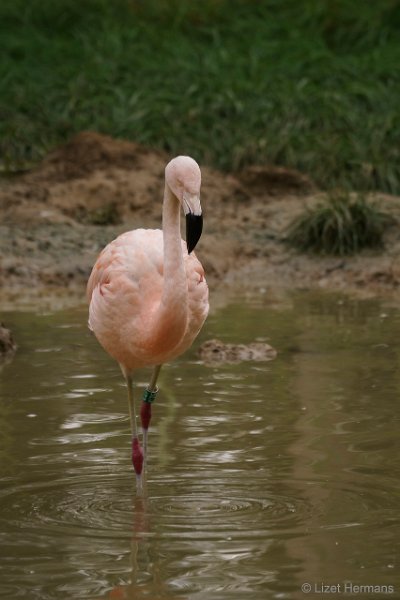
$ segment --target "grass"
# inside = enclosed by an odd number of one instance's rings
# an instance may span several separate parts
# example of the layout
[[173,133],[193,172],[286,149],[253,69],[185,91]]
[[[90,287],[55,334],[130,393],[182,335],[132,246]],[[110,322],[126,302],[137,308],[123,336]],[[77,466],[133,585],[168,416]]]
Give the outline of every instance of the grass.
[[388,215],[380,210],[374,203],[367,201],[365,197],[359,194],[355,198],[344,192],[337,192],[329,195],[325,201],[321,202],[312,209],[308,209],[297,218],[290,226],[286,240],[290,245],[303,252],[309,252],[324,255],[337,255],[341,256],[354,254],[365,248],[383,248],[383,235],[387,227],[393,221]]
[[231,171],[250,164],[267,162],[296,168],[311,175],[323,189],[342,187],[400,193],[400,85],[399,0],[322,0],[56,0],[2,0],[0,7],[0,35],[3,43],[0,64],[0,163],[10,171],[40,158],[46,151],[81,130],[90,129],[133,140],[174,153],[189,153],[203,163]]

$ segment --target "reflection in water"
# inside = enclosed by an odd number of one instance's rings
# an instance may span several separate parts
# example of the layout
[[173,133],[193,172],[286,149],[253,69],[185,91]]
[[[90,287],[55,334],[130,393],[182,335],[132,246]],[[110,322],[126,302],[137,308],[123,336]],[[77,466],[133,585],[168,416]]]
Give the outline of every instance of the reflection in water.
[[[336,297],[305,294],[292,297],[292,306],[271,307],[256,299],[230,305],[209,319],[204,336],[234,343],[261,338],[279,350],[275,362],[207,367],[199,363],[194,351],[164,370],[154,413],[146,494],[136,498],[134,476],[130,463],[130,437],[125,395],[119,372],[86,331],[86,312],[76,311],[45,315],[11,314],[6,317],[20,339],[20,349],[14,361],[4,367],[0,377],[0,598],[36,600],[66,598],[229,600],[304,597],[299,589],[303,582],[378,584],[400,586],[398,573],[399,473],[397,406],[400,375],[398,371],[400,312],[377,302],[354,302]],[[136,383],[143,388],[149,375],[141,372]]]
[[165,581],[161,574],[158,566],[158,562],[152,561],[152,544],[148,537],[151,531],[148,509],[148,500],[146,495],[141,497],[138,496],[134,498],[132,508],[134,521],[133,524],[133,531],[131,543],[131,565],[130,582],[126,584],[116,586],[106,594],[105,598],[112,600],[120,599],[133,600],[147,599],[151,598],[157,600],[164,598],[183,598],[182,594],[178,596],[171,595],[169,586]]

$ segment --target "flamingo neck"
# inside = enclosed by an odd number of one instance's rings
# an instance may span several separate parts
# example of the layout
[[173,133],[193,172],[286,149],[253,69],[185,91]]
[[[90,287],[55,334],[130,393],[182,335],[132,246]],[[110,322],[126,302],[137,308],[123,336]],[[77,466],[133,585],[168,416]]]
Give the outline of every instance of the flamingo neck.
[[170,347],[177,345],[182,338],[186,330],[188,309],[187,286],[186,272],[184,266],[180,228],[180,203],[166,183],[164,197],[162,217],[164,262],[163,277],[163,291],[156,321],[156,337],[160,347],[166,345]]
[[171,307],[175,307],[179,310],[185,310],[187,301],[187,285],[186,276],[183,259],[180,226],[180,202],[172,192],[166,183],[164,196],[162,216],[163,239],[164,251],[164,280],[163,301]]

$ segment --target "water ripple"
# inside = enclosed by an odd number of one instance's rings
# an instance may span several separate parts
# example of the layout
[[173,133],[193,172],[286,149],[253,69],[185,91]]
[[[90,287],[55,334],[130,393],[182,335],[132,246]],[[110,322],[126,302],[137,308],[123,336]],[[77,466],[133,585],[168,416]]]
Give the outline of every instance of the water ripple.
[[[67,472],[66,477],[46,481],[16,485],[11,482],[0,491],[0,499],[2,506],[1,520],[7,523],[7,530],[23,530],[27,536],[40,532],[40,537],[53,535],[126,539],[132,537],[132,528],[135,521],[135,505],[134,480],[131,473],[121,474],[104,473],[104,464],[83,474],[80,468],[79,473]],[[157,522],[163,529],[162,537],[180,538],[213,539],[224,533],[254,539],[265,537],[267,532],[283,528],[295,528],[312,509],[300,498],[271,494],[270,498],[260,498],[242,495],[239,489],[223,494],[218,488],[211,494],[203,494],[195,489],[193,493],[172,495],[163,493],[143,498],[146,518]]]

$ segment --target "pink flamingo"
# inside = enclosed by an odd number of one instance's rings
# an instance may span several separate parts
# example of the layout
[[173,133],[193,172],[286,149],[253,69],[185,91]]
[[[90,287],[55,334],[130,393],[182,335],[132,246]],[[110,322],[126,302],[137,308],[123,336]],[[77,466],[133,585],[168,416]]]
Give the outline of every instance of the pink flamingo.
[[[202,266],[192,251],[195,247],[202,233],[202,214],[200,200],[201,173],[198,164],[191,157],[179,156],[168,162],[165,171],[165,188],[162,215],[162,230],[138,229],[122,234],[104,248],[93,267],[87,286],[87,297],[89,304],[89,327],[105,350],[118,361],[126,381],[132,434],[132,462],[136,473],[138,489],[142,482],[142,471],[147,449],[147,434],[151,416],[151,404],[158,390],[156,383],[162,364],[178,356],[188,349],[198,334],[208,314],[208,289]],[[141,421],[143,436],[143,452],[139,441],[132,381],[132,375],[135,370],[147,366],[153,366],[153,374],[149,385],[143,396],[141,411]],[[181,206],[186,216],[186,243],[180,238],[180,210]]]

